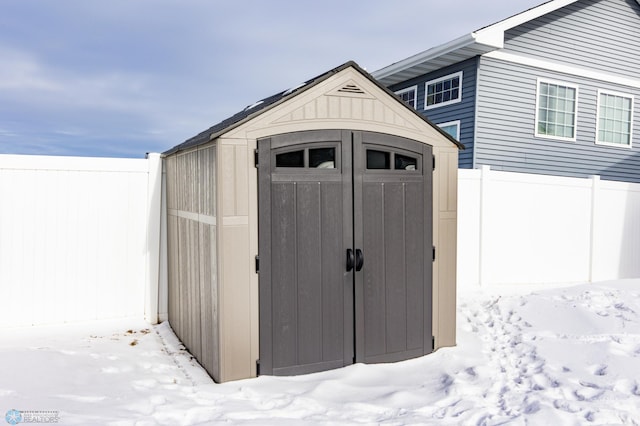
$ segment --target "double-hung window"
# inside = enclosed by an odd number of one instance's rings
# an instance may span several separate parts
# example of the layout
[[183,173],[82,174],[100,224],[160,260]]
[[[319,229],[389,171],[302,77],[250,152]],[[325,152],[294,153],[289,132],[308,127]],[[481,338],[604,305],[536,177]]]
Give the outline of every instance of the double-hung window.
[[631,147],[632,135],[633,97],[628,95],[600,90],[598,92],[598,115],[597,122],[596,143],[622,147]]
[[416,110],[417,104],[417,86],[411,86],[413,87],[406,88],[395,92],[395,94],[399,96],[403,101]]
[[426,82],[425,95],[425,109],[429,109],[455,103],[460,102],[462,98],[462,83],[463,73],[462,71]]
[[576,141],[578,87],[572,84],[555,82],[539,79],[537,99],[535,136],[572,141]]

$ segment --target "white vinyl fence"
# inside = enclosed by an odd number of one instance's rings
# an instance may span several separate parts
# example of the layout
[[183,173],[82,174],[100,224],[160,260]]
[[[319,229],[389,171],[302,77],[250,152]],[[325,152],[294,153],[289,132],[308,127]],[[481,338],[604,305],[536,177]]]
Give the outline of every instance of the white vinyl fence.
[[[0,327],[124,317],[144,317],[151,322],[166,318],[166,265],[164,261],[165,233],[161,231],[162,191],[162,166],[159,154],[150,154],[147,159],[119,159],[0,155]],[[462,290],[491,285],[546,284],[594,281],[623,278],[640,277],[640,185],[601,180],[597,177],[582,179],[492,171],[486,167],[480,170],[459,170],[458,257],[458,286]]]
[[14,326],[121,317],[146,317],[153,322],[157,319],[157,297],[159,264],[161,181],[161,160],[159,154],[150,154],[147,159],[123,159],[0,155],[0,302],[0,327]]
[[640,277],[640,184],[634,184],[601,180],[596,176],[587,179],[571,178],[493,171],[486,167],[478,170],[459,170],[458,263],[458,284],[461,289],[487,285],[550,284],[595,281],[624,278]]

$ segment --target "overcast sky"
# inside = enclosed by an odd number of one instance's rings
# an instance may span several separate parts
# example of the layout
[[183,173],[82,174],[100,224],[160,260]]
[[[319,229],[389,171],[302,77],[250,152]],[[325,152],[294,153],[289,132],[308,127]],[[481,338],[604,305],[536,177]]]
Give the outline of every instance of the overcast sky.
[[0,154],[80,155],[89,156],[143,157],[146,152],[163,152],[258,100],[286,89],[353,59],[370,72],[540,4],[544,0],[327,0],[321,1],[283,0],[3,0],[0,10]]

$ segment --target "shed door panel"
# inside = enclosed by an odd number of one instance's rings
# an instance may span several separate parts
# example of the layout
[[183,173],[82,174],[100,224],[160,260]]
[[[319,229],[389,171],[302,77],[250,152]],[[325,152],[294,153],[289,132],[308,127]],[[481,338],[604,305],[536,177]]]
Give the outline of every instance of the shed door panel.
[[[345,244],[352,245],[352,212],[350,195],[345,203],[345,188],[351,188],[351,170],[350,135],[347,135],[347,149],[343,151],[343,137],[345,132],[339,131],[299,132],[293,141],[286,135],[259,141],[260,217],[259,221],[260,279],[260,333],[261,373],[281,375],[306,373],[340,367],[353,362],[353,300],[352,277],[344,271]],[[320,157],[332,149],[334,154],[332,160]]]
[[[356,275],[356,307],[357,311],[356,358],[358,362],[388,362],[415,357],[431,352],[432,293],[431,224],[431,181],[432,177],[431,148],[424,144],[387,135],[364,133],[355,142],[356,182],[356,205],[361,204],[362,210],[356,209],[355,226],[355,244],[363,249],[365,261],[362,276]],[[372,151],[379,156],[386,156],[385,161],[378,161],[370,155]]]

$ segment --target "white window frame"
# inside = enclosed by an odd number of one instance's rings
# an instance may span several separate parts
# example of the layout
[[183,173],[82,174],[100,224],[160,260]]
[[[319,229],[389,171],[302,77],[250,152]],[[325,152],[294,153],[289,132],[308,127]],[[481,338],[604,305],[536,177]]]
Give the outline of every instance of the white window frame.
[[[424,90],[425,94],[424,101],[424,109],[427,110],[461,102],[462,98],[463,84],[463,70],[458,72],[454,73],[432,80],[426,82]],[[459,77],[460,84],[459,89],[458,98],[443,102],[431,105],[427,105],[428,95],[428,87],[433,84],[443,81],[448,80],[455,78],[455,77]]]
[[[634,103],[634,97],[632,94],[624,93],[603,89],[598,89],[597,94],[596,128],[595,141],[596,144],[606,146],[627,149],[632,148],[633,134]],[[631,100],[630,121],[630,125],[629,144],[618,144],[599,140],[600,120],[600,110],[601,96],[602,94],[621,97],[627,98]]]
[[456,120],[452,121],[441,123],[436,124],[441,128],[455,125],[457,129],[455,139],[460,142],[460,133],[461,121],[459,120]]
[[394,93],[399,96],[405,93],[412,92],[414,93],[413,108],[416,109],[417,107],[417,84],[413,86],[409,87],[399,90],[395,92]]
[[[543,78],[538,78],[536,85],[535,119],[534,126],[534,136],[538,138],[550,139],[571,142],[575,142],[577,138],[578,127],[577,129],[578,117],[579,91],[579,87],[577,84],[561,81]],[[562,137],[553,135],[541,134],[538,132],[540,93],[540,87],[541,83],[544,83],[563,86],[575,89],[574,124],[573,122],[574,133],[572,138]]]

